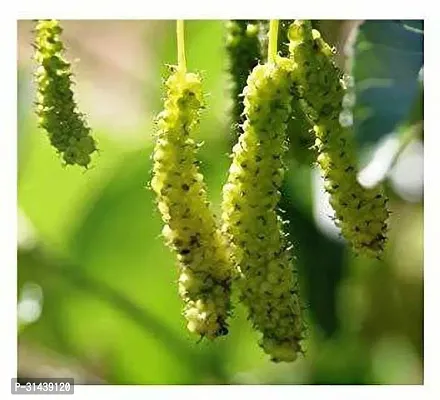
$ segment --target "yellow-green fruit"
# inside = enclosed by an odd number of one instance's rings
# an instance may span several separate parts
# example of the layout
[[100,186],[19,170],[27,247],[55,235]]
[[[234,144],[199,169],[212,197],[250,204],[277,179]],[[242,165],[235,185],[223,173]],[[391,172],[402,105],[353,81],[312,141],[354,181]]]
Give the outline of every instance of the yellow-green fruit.
[[277,57],[276,62],[255,67],[249,77],[244,92],[245,120],[242,133],[233,149],[233,158],[227,182],[223,191],[222,216],[224,223],[223,229],[230,242],[232,257],[238,273],[237,284],[241,292],[241,299],[247,307],[255,328],[262,332],[263,337],[260,343],[265,352],[269,354],[274,361],[293,361],[301,350],[300,343],[304,330],[299,297],[298,283],[293,262],[292,248],[282,228],[283,223],[277,213],[277,208],[280,197],[279,189],[283,181],[284,171],[283,159],[286,149],[286,124],[291,108],[290,88],[295,70],[293,63],[289,59]]
[[388,212],[387,207],[387,199],[380,187],[369,189],[364,188],[358,183],[354,137],[351,128],[341,124],[340,119],[343,98],[346,93],[341,74],[332,59],[334,51],[324,42],[318,31],[312,29],[311,22],[298,20],[289,27],[290,55],[298,65],[298,83],[294,91],[295,96],[299,99],[307,116],[314,123],[315,144],[318,154],[317,161],[321,169],[325,182],[325,187],[331,196],[331,203],[336,215],[336,223],[341,229],[341,233],[351,245],[355,252],[372,257],[379,257],[383,250],[386,240]]
[[[287,121],[286,133],[288,138],[289,144],[288,152],[286,156],[291,157],[300,164],[310,166],[316,159],[316,152],[314,146],[315,140],[312,127],[313,126],[304,114],[304,111],[300,105],[297,97],[292,97],[291,113]],[[289,57],[289,48],[288,31],[293,20],[280,20],[279,25],[278,44],[279,54],[284,57]],[[262,20],[260,23],[260,39],[261,59],[263,62],[267,61],[267,55],[265,51],[267,48],[267,42],[269,26],[269,20]]]
[[73,92],[71,88],[72,83],[71,78],[72,74],[70,64],[63,56],[64,46],[60,37],[62,30],[58,20],[40,20],[36,26],[35,54],[34,56],[37,66],[35,77],[37,88],[36,111],[39,126],[47,132],[51,143],[62,155],[66,164],[76,164],[87,168],[91,161],[91,154],[96,151],[96,143],[91,135],[91,131],[86,122],[83,114],[78,111]]
[[198,74],[176,71],[170,75],[166,83],[167,91],[163,111],[158,115],[157,122],[158,129],[153,157],[154,163],[151,187],[157,195],[157,203],[165,224],[163,234],[167,243],[177,255],[180,273],[179,282],[179,293],[185,304],[184,315],[188,322],[187,327],[192,332],[211,339],[227,333],[227,319],[230,309],[230,290],[231,270],[225,242],[218,228],[208,203],[205,184],[198,168],[196,153],[198,144],[190,137],[199,120],[199,113],[203,106],[203,98],[201,81]]
[[246,80],[250,72],[258,63],[260,52],[260,46],[258,38],[259,30],[257,21],[249,20],[231,20],[226,23],[226,36],[225,45],[228,56],[228,68],[231,80],[232,89],[231,91],[233,102],[232,114],[234,127],[237,128],[242,121],[243,105],[241,94],[246,84]]

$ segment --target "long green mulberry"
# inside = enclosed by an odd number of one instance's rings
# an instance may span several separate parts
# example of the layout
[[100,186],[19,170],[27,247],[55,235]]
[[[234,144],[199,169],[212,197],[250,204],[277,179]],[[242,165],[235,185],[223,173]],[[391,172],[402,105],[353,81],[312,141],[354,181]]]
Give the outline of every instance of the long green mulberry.
[[246,119],[243,125],[243,131],[233,149],[233,159],[229,172],[228,180],[223,189],[222,217],[224,222],[223,229],[230,242],[233,261],[238,271],[237,284],[241,292],[241,299],[248,308],[250,318],[255,326],[263,335],[260,344],[265,352],[269,354],[274,361],[294,361],[302,350],[300,345],[304,330],[297,278],[293,262],[292,248],[286,235],[283,231],[283,222],[277,212],[277,208],[280,197],[279,189],[283,181],[284,170],[283,159],[286,149],[286,125],[291,106],[290,86],[293,79],[294,69],[293,63],[287,58],[276,57],[276,62],[256,66],[247,80],[247,86],[244,91],[244,111]]
[[157,122],[158,131],[153,156],[154,163],[151,187],[157,195],[158,206],[164,222],[163,234],[168,245],[177,255],[180,273],[179,282],[179,293],[185,304],[184,313],[188,330],[210,339],[227,333],[227,319],[230,309],[230,288],[231,272],[226,244],[210,209],[203,177],[199,171],[196,155],[198,145],[191,136],[199,120],[199,115],[203,105],[203,97],[201,80],[198,74],[177,70],[168,77],[166,84],[167,91],[163,111],[158,115]]
[[[306,117],[302,108],[297,98],[293,96],[291,106],[291,112],[287,122],[287,134],[289,142],[289,156],[293,157],[299,163],[305,165],[311,165],[316,158],[314,147],[314,141],[313,126]],[[288,31],[293,20],[279,20],[279,27],[278,44],[279,54],[283,57],[289,57],[289,48]],[[267,59],[267,55],[264,51],[267,47],[267,34],[260,34],[260,39],[261,59],[264,63]],[[269,20],[260,20],[260,32],[268,32]]]
[[[314,147],[314,138],[312,126],[304,113],[297,98],[293,96],[291,105],[292,111],[287,123],[287,134],[289,141],[289,153],[298,163],[305,165],[311,165],[316,158]],[[288,30],[293,20],[281,20],[278,41],[278,47],[280,50],[280,55],[284,57],[289,57],[288,36]]]
[[70,63],[63,56],[64,46],[60,36],[62,32],[62,28],[57,20],[41,20],[36,24],[35,59],[38,65],[35,74],[37,88],[36,111],[38,118],[38,125],[46,131],[52,145],[62,154],[65,164],[76,164],[87,168],[91,161],[91,154],[96,151],[96,144],[91,134],[91,130],[87,123],[83,114],[79,112],[75,102],[72,88],[72,75]]
[[342,125],[340,120],[343,98],[346,92],[341,73],[331,58],[334,52],[321,37],[318,31],[312,29],[311,22],[298,20],[289,27],[289,48],[291,56],[299,67],[298,82],[293,92],[302,104],[306,114],[314,125],[315,143],[318,154],[317,160],[322,172],[326,189],[330,195],[330,202],[335,212],[337,225],[341,228],[341,233],[357,253],[378,258],[383,251],[386,239],[388,211],[386,205],[388,200],[380,187],[369,189],[364,188],[358,183],[357,174],[354,137],[350,128]]
[[260,56],[259,27],[257,21],[249,20],[231,20],[226,23],[226,49],[228,56],[228,64],[229,74],[231,78],[231,91],[233,102],[232,116],[233,120],[233,125],[237,128],[242,123],[243,105],[241,96],[243,90],[246,85],[246,80],[249,74],[258,63]]

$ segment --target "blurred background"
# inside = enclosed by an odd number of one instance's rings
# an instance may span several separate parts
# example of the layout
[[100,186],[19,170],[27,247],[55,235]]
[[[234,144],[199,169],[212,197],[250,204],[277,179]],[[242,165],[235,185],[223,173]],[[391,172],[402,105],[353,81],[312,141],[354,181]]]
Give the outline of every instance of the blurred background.
[[[165,246],[160,234],[162,226],[148,183],[151,173],[153,118],[161,109],[163,79],[166,75],[166,64],[176,63],[175,21],[62,20],[68,60],[72,61],[76,79],[75,89],[80,108],[87,115],[100,148],[91,169],[65,168],[43,132],[37,130],[33,107],[32,21],[18,21],[18,295],[18,377],[74,377],[78,383],[109,384],[423,384],[423,21],[313,21],[328,41],[339,49],[338,63],[349,73],[349,92],[344,101],[344,120],[353,126],[359,151],[360,182],[368,186],[383,181],[391,201],[390,241],[382,261],[353,256],[335,229],[319,175],[301,149],[289,153],[287,174],[283,190],[283,204],[297,255],[309,329],[306,356],[292,364],[272,364],[257,345],[259,334],[252,330],[242,306],[238,304],[228,335],[212,343],[198,339],[186,332],[176,285],[177,273],[174,256]],[[232,103],[229,99],[224,21],[187,21],[186,36],[188,69],[202,71],[208,103],[197,138],[205,143],[199,153],[214,209],[219,210],[221,187],[226,179],[233,136],[228,111]]]

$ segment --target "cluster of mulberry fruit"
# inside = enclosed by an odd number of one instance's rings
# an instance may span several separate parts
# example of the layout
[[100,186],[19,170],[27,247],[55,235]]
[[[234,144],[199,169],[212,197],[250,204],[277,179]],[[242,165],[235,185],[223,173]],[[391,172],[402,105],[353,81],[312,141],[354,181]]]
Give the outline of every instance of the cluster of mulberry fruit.
[[[166,243],[176,256],[178,267],[178,290],[184,304],[183,314],[189,331],[203,338],[214,339],[228,333],[228,322],[231,312],[231,290],[235,286],[255,329],[261,333],[260,345],[274,362],[292,362],[302,353],[306,329],[295,261],[295,249],[283,228],[285,224],[279,212],[280,192],[286,168],[284,159],[289,148],[299,161],[310,164],[312,159],[319,165],[341,232],[356,253],[379,258],[386,243],[388,213],[386,197],[381,188],[365,189],[358,183],[354,140],[351,130],[339,122],[345,90],[342,74],[333,61],[333,50],[312,27],[311,21],[281,21],[280,29],[277,21],[271,21],[270,28],[265,21],[235,20],[227,23],[226,48],[229,59],[229,70],[233,84],[232,96],[234,104],[232,116],[238,137],[232,152],[228,177],[223,189],[221,221],[216,220],[208,200],[207,189],[199,167],[195,134],[205,102],[200,75],[186,71],[182,20],[177,23],[178,67],[173,67],[167,80],[163,109],[156,118],[156,126],[152,178],[150,182],[163,223],[162,233]],[[64,47],[60,37],[62,28],[56,19],[37,22],[35,48],[37,95],[36,110],[39,126],[46,130],[52,144],[62,156],[66,164],[89,165],[97,146],[83,115],[79,112],[73,96],[70,63],[63,57]]]

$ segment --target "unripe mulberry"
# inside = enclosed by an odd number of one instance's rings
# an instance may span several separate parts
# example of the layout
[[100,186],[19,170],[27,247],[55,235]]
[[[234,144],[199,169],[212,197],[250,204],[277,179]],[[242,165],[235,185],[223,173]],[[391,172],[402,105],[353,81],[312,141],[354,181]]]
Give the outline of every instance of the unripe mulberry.
[[35,74],[37,88],[36,111],[38,118],[38,125],[46,131],[52,145],[61,153],[66,164],[76,164],[87,168],[91,161],[91,154],[96,151],[96,144],[91,134],[91,130],[88,125],[83,114],[78,111],[73,92],[71,88],[72,82],[71,64],[63,57],[64,46],[60,36],[62,32],[62,28],[57,20],[42,20],[37,23],[36,30],[35,53],[34,57],[38,65]]
[[224,223],[223,229],[230,242],[232,257],[238,271],[237,284],[241,292],[241,299],[249,310],[249,316],[257,330],[262,331],[263,337],[260,343],[265,352],[269,354],[274,361],[294,361],[301,350],[300,342],[304,329],[301,311],[297,278],[295,273],[291,246],[282,228],[282,221],[277,214],[277,208],[280,197],[279,189],[283,181],[284,172],[283,157],[286,150],[286,124],[290,111],[292,99],[289,90],[293,78],[294,68],[293,63],[285,58],[277,57],[276,62],[255,67],[248,79],[244,94],[245,118],[243,132],[233,150],[233,159],[229,172],[229,176],[223,191],[222,216]]
[[187,320],[187,327],[192,332],[211,339],[227,333],[227,319],[230,308],[230,288],[231,270],[225,242],[217,226],[209,205],[203,177],[199,171],[196,153],[198,145],[190,136],[198,123],[200,111],[203,106],[203,99],[201,81],[198,74],[176,71],[170,75],[166,83],[167,92],[163,111],[158,115],[157,122],[158,131],[153,156],[154,162],[151,186],[157,196],[158,207],[165,225],[163,231],[163,235],[167,243],[177,255],[180,273],[179,282],[179,293],[185,304],[183,315]]
[[[289,142],[288,156],[294,158],[299,164],[311,166],[316,158],[316,153],[314,147],[315,140],[313,132],[313,126],[304,114],[304,111],[296,97],[292,97],[291,112],[287,122],[287,127],[286,131]],[[280,20],[279,25],[278,45],[279,53],[282,57],[289,57],[289,48],[288,31],[293,20]],[[267,55],[264,51],[267,47],[267,33],[269,28],[269,20],[260,20],[260,32],[265,32],[266,34],[260,34],[261,61],[267,62]]]
[[[292,111],[287,123],[287,136],[289,140],[289,155],[301,164],[310,166],[316,158],[314,143],[313,126],[304,114],[304,112],[297,98],[293,96],[291,105]],[[278,41],[278,47],[280,50],[280,55],[284,57],[289,57],[289,48],[288,31],[293,20],[281,20],[280,23]]]
[[233,102],[232,116],[234,126],[237,127],[242,122],[243,104],[241,95],[243,90],[246,85],[246,80],[249,74],[258,63],[260,57],[259,28],[257,21],[247,20],[231,20],[226,23],[226,49],[228,56],[228,68],[231,79],[231,91]]
[[336,223],[341,229],[342,234],[357,253],[373,257],[379,257],[383,250],[386,239],[388,213],[387,206],[387,199],[380,187],[369,189],[364,188],[358,183],[357,174],[354,137],[350,128],[340,124],[343,98],[346,92],[341,73],[332,59],[334,51],[322,39],[318,31],[312,29],[310,21],[296,21],[289,29],[290,49],[291,58],[299,65],[298,84],[294,91],[295,96],[300,99],[305,112],[314,125],[315,144],[318,154],[317,161],[321,169],[325,183],[325,188],[331,195],[331,203],[336,215]]

